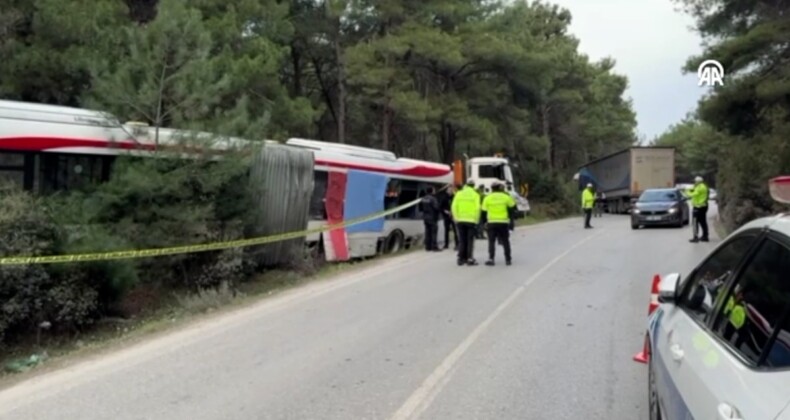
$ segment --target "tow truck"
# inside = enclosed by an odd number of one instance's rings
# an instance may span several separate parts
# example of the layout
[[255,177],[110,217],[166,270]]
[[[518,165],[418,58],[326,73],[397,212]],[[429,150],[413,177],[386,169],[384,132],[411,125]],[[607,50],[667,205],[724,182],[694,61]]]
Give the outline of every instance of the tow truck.
[[464,159],[458,159],[453,163],[454,181],[456,185],[462,185],[472,180],[477,187],[483,186],[486,193],[491,192],[494,183],[504,183],[506,191],[515,199],[519,213],[524,214],[528,214],[530,210],[529,201],[516,190],[511,165],[509,159],[502,154],[495,154],[494,156],[488,157],[476,157],[470,158],[464,154]]

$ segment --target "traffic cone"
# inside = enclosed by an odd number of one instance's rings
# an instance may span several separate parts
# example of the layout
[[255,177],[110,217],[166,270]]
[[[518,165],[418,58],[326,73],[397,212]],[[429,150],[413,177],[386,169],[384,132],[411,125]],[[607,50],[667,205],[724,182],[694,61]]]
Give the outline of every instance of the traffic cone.
[[[657,308],[659,304],[658,300],[659,284],[661,280],[660,276],[656,274],[653,279],[651,291],[651,297],[648,309],[648,316],[650,316]],[[644,342],[642,351],[636,354],[633,358],[634,361],[645,364],[648,362],[649,358],[648,342],[648,338],[646,335]]]
[[658,300],[659,286],[661,278],[658,274],[654,275],[651,291],[651,298],[648,310],[648,317],[658,308],[659,304]]

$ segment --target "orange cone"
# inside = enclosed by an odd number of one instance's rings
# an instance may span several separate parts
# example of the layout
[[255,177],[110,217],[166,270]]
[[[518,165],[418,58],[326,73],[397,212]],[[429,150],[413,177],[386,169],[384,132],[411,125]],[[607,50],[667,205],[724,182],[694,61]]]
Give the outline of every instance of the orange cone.
[[[653,279],[651,291],[651,297],[648,309],[648,317],[657,309],[659,304],[658,299],[659,288],[659,284],[661,280],[660,276],[656,274]],[[642,351],[636,354],[633,358],[634,361],[645,364],[649,361],[648,338],[646,335],[644,342]]]
[[660,276],[658,274],[654,275],[651,291],[651,298],[648,310],[648,317],[658,308],[659,304],[658,300],[659,286],[661,280]]
[[638,363],[647,364],[649,359],[648,340],[647,336],[645,336],[644,344],[643,349],[642,351],[633,356],[633,360]]

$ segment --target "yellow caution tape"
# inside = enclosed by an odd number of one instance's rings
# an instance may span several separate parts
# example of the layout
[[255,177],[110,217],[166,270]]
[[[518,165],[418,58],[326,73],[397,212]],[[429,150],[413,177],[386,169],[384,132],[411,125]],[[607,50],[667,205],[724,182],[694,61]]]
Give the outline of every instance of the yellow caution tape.
[[103,252],[66,255],[11,257],[0,258],[0,266],[39,264],[51,264],[101,261],[142,258],[211,251],[254,246],[268,244],[302,237],[317,233],[321,233],[370,221],[394,214],[418,204],[421,199],[417,199],[408,203],[380,212],[334,224],[326,225],[316,228],[261,237],[221,242],[151,249]]

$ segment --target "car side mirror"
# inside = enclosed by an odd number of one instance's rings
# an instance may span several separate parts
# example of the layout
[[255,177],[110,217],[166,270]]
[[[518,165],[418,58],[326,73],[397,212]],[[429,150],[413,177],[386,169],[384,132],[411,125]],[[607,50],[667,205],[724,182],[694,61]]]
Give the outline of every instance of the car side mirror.
[[659,284],[658,301],[661,303],[675,303],[677,299],[678,288],[680,283],[681,277],[679,273],[673,273],[664,277]]

